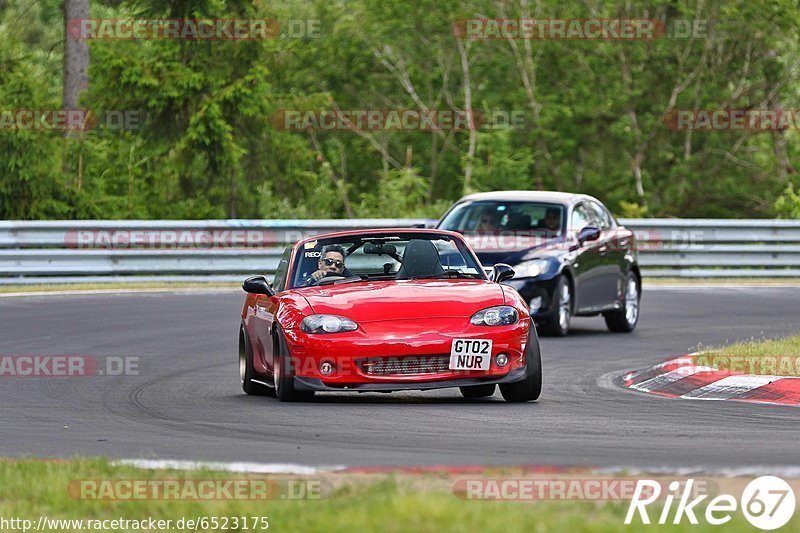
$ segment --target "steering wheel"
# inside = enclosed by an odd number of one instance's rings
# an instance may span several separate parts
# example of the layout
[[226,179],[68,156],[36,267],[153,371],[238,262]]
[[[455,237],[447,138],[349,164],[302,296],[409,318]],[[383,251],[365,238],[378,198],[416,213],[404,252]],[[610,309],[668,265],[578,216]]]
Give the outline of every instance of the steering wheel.
[[328,271],[323,277],[319,279],[314,281],[310,286],[321,285],[323,280],[331,280],[325,283],[326,284],[332,283],[340,279],[344,279],[347,277],[342,274]]

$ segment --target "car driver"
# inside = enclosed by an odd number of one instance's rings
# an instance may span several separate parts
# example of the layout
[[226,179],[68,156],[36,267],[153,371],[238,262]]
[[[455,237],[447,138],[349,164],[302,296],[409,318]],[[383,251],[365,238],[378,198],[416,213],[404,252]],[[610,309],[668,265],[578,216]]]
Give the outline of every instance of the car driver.
[[487,209],[482,213],[477,225],[476,230],[481,233],[488,232],[494,232],[499,229],[500,221],[500,217],[496,211],[492,209]]
[[344,275],[345,263],[345,252],[344,248],[338,245],[327,245],[322,249],[318,263],[318,269],[312,273],[306,283],[311,286],[327,275]]

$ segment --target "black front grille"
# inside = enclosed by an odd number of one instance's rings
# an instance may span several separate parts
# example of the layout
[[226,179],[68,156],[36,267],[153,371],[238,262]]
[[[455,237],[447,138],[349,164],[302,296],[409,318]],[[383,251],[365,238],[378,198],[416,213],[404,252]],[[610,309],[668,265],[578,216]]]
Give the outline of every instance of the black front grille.
[[438,354],[436,355],[429,355],[394,357],[375,357],[359,360],[358,364],[363,373],[370,375],[401,375],[432,374],[445,372],[449,371],[449,365],[450,355]]

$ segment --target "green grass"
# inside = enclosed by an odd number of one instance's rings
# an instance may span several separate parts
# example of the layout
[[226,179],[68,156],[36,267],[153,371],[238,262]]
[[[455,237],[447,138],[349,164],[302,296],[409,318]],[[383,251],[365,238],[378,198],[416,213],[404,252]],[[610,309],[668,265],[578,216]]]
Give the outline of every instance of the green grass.
[[[686,521],[680,526],[644,526],[636,520],[633,526],[623,526],[628,502],[603,503],[585,502],[508,502],[463,500],[452,494],[452,479],[436,475],[369,476],[350,474],[325,474],[323,483],[329,488],[324,498],[312,500],[212,501],[208,502],[149,500],[123,501],[102,501],[77,499],[69,495],[67,488],[72,480],[131,479],[243,479],[246,475],[204,471],[168,471],[142,470],[124,466],[113,466],[103,459],[82,459],[73,461],[0,460],[0,517],[32,519],[36,524],[39,516],[67,519],[171,519],[206,517],[268,516],[269,531],[343,531],[417,532],[421,531],[488,532],[499,531],[568,532],[669,531],[703,532],[720,530],[706,524],[691,526]],[[724,531],[748,531],[753,530],[738,511]],[[795,517],[786,530],[799,526],[800,521]],[[657,520],[659,509],[652,509],[650,519]]]
[[757,340],[753,339],[740,342],[719,348],[713,348],[706,351],[712,355],[725,355],[749,357],[750,356],[773,356],[777,355],[786,356],[800,357],[800,335],[796,335],[777,339],[763,340]]
[[751,339],[722,347],[714,347],[702,350],[697,360],[699,365],[709,366],[723,370],[730,370],[759,375],[800,376],[800,335],[768,340]]

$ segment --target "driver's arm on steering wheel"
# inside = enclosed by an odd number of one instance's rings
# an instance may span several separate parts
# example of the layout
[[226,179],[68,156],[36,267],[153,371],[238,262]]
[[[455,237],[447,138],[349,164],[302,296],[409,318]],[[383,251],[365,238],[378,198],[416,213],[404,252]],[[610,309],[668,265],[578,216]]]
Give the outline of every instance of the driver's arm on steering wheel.
[[329,272],[324,271],[320,270],[316,270],[316,271],[312,273],[304,283],[303,286],[313,286],[318,284],[320,280],[328,276],[337,276],[335,277],[343,276],[343,273]]
[[316,281],[318,281],[326,276],[327,273],[325,271],[321,270],[318,269],[311,274],[310,279],[312,279]]
[[302,286],[313,286],[317,284],[320,279],[326,274],[320,270],[317,270],[307,277]]

